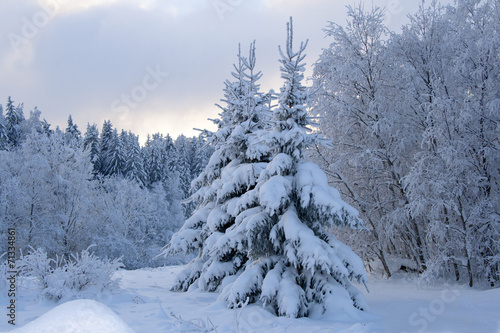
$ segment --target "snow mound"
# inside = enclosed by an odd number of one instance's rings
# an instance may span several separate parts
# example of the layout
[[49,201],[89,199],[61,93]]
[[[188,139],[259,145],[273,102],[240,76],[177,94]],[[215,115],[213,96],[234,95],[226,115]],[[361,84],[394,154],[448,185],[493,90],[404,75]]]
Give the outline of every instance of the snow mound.
[[121,318],[107,306],[101,303],[91,300],[75,300],[64,303],[58,306],[31,322],[20,328],[9,331],[12,333],[50,333],[56,332],[63,333],[133,333],[134,331],[125,324]]

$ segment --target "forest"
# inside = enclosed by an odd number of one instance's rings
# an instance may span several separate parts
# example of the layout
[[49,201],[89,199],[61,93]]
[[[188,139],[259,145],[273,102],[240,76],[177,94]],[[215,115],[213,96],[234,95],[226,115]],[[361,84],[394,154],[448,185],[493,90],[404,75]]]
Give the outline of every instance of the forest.
[[[146,142],[141,148],[137,136],[130,132],[118,132],[109,120],[105,121],[100,132],[95,124],[89,125],[83,135],[69,115],[67,129],[51,129],[46,120],[40,120],[41,111],[34,109],[26,119],[22,104],[15,105],[9,97],[5,107],[5,115],[0,118],[1,165],[0,170],[1,216],[2,226],[15,226],[17,233],[16,246],[26,254],[30,249],[45,248],[50,259],[58,255],[69,256],[93,246],[93,251],[98,257],[115,259],[122,257],[123,263],[128,269],[165,265],[165,260],[153,260],[192,209],[192,205],[181,205],[181,201],[188,196],[191,181],[204,167],[212,151],[201,138],[180,136],[174,141],[169,135],[155,134],[147,138]],[[7,250],[7,227],[3,229],[2,253]],[[180,262],[172,257],[171,263]]]
[[500,4],[496,1],[461,0],[443,7],[435,2],[422,7],[398,33],[386,29],[383,10],[377,7],[367,10],[361,5],[348,7],[349,21],[344,25],[330,22],[324,30],[329,45],[314,63],[310,87],[302,84],[307,40],[294,51],[292,21],[288,24],[286,45],[280,50],[283,85],[279,91],[260,91],[255,42],[245,57],[240,48],[231,80],[226,81],[216,132],[202,131],[199,137],[152,134],[141,147],[136,134],[115,128],[108,119],[101,127],[89,123],[84,134],[69,116],[66,129],[53,129],[36,108],[26,117],[24,107],[9,98],[0,111],[0,253],[7,252],[9,226],[17,230],[16,246],[22,254],[42,255],[56,262],[89,251],[106,260],[120,260],[126,269],[153,267],[191,262],[179,276],[173,290],[187,290],[194,283],[208,291],[218,290],[232,308],[259,299],[271,305],[279,316],[300,317],[310,314],[309,306],[338,285],[344,288],[354,307],[364,309],[363,301],[349,281],[366,282],[366,271],[390,277],[396,272],[419,275],[425,282],[443,280],[484,287],[500,287]]

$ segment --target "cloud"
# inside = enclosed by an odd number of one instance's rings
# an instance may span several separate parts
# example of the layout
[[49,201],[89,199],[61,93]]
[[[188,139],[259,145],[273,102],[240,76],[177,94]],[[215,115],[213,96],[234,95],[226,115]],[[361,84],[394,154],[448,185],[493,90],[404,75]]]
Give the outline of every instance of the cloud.
[[[295,0],[170,0],[48,0],[32,1],[3,0],[0,4],[0,12],[8,13],[0,23],[0,99],[6,99],[10,95],[18,102],[25,102],[27,110],[37,106],[50,123],[64,127],[69,113],[81,128],[85,128],[87,122],[101,124],[106,119],[110,119],[115,127],[131,130],[145,139],[147,133],[162,132],[176,136],[180,134],[195,135],[193,127],[202,128],[213,126],[206,118],[215,118],[219,110],[214,105],[222,96],[223,83],[230,75],[240,41],[243,52],[247,52],[249,44],[255,39],[257,44],[257,68],[263,72],[261,88],[279,90],[281,83],[278,59],[278,47],[286,38],[285,24],[290,16],[294,16],[295,36],[296,42],[309,38],[306,62],[310,66],[329,43],[322,31],[328,21],[345,22],[345,6],[330,0],[303,1]],[[143,85],[149,69],[158,67],[168,74],[158,85]],[[15,49],[8,37],[9,33],[21,36],[30,24],[34,26],[34,33]],[[135,94],[134,107],[117,106],[116,101],[122,102],[122,96]],[[404,9],[391,15],[404,15]],[[44,12],[48,19],[44,21]]]

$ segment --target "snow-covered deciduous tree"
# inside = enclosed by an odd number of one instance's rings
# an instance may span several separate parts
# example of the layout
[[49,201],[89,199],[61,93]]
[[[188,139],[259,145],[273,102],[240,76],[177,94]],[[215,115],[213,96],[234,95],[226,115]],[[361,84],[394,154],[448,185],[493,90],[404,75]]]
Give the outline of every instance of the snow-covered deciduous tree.
[[[408,200],[400,179],[407,173],[420,138],[419,131],[409,131],[408,122],[414,119],[411,109],[406,108],[394,95],[400,88],[394,84],[399,79],[394,73],[393,61],[388,59],[386,42],[389,32],[383,24],[383,10],[376,7],[366,12],[361,4],[354,7],[348,6],[349,19],[346,28],[332,22],[325,31],[334,40],[319,58],[314,67],[315,107],[314,112],[321,116],[321,131],[335,141],[333,149],[318,149],[319,155],[318,161],[324,166],[332,182],[336,183],[341,191],[360,211],[370,231],[355,236],[351,243],[362,251],[364,259],[368,262],[377,259],[382,263],[386,275],[391,277],[392,271],[389,254],[394,248],[404,253],[401,257],[406,257],[408,244],[423,243],[414,222],[409,222],[403,207]],[[402,233],[401,241],[388,242],[394,231],[404,228],[412,231]],[[415,259],[414,267],[425,266],[425,260],[418,254],[420,247],[410,259]],[[402,226],[397,224],[401,221],[406,221]]]
[[425,63],[419,63],[418,68],[428,74],[417,80],[422,88],[418,93],[425,102],[421,104],[425,111],[422,149],[413,168],[404,179],[410,198],[407,209],[425,222],[426,230],[433,239],[429,246],[430,269],[426,276],[453,276],[457,281],[466,280],[470,286],[487,283],[493,286],[500,284],[500,228],[498,223],[500,219],[499,170],[500,153],[498,140],[499,108],[500,92],[499,88],[500,76],[498,69],[500,48],[499,31],[499,3],[492,1],[461,0],[455,6],[423,8],[414,18],[411,27],[415,27],[417,23],[431,22],[429,29],[440,32],[421,34],[417,40],[430,42],[432,37],[439,39],[434,45],[435,58],[431,58]]
[[36,250],[32,248],[28,252],[21,255],[17,264],[20,275],[34,278],[39,288],[39,293],[47,299],[58,301],[64,299],[78,298],[79,294],[86,289],[93,287],[100,291],[111,290],[117,285],[116,281],[112,277],[115,272],[123,266],[120,259],[108,260],[103,260],[97,257],[87,249],[67,257],[63,255],[59,255],[54,259],[47,256],[47,252],[40,248]]
[[0,186],[0,204],[2,208],[2,224],[14,226],[18,231],[17,245],[24,250],[29,246],[45,247],[51,256],[58,254],[68,254],[81,250],[81,245],[88,242],[93,221],[87,221],[91,209],[92,185],[88,180],[90,175],[91,165],[87,154],[72,148],[64,144],[64,139],[61,133],[48,137],[43,133],[38,133],[34,129],[19,148],[12,152],[4,151],[2,158],[3,163],[0,172],[0,176],[2,180]]
[[321,115],[321,131],[334,138],[334,150],[320,150],[316,158],[326,167],[330,181],[339,184],[339,188],[360,211],[370,231],[359,237],[343,233],[342,238],[350,238],[348,243],[361,251],[369,266],[374,259],[380,259],[387,276],[397,269],[414,270],[429,278],[449,278],[474,284],[499,285],[499,238],[498,174],[499,144],[498,135],[499,75],[498,69],[499,37],[499,4],[495,1],[459,0],[453,5],[441,6],[436,1],[427,6],[424,2],[399,33],[388,34],[382,23],[382,10],[376,9],[366,12],[360,7],[349,8],[350,19],[345,29],[333,23],[326,32],[335,40],[315,64],[316,112]]

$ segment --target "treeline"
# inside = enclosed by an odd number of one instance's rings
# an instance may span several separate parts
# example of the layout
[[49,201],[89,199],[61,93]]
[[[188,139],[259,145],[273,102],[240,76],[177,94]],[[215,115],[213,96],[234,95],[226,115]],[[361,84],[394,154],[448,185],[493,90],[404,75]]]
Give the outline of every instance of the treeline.
[[175,141],[168,135],[155,134],[148,137],[145,145],[141,147],[135,134],[123,131],[119,133],[109,120],[104,122],[100,134],[95,124],[89,125],[83,135],[70,116],[66,130],[52,129],[46,120],[40,120],[41,112],[35,108],[26,120],[22,103],[16,106],[9,96],[4,112],[0,104],[0,232],[2,240],[0,252],[5,252],[7,244],[7,228],[13,226],[17,233],[16,245],[26,254],[30,247],[45,249],[51,258],[78,253],[94,244],[92,251],[101,258],[122,258],[127,268],[151,267],[163,264],[164,260],[153,260],[191,211],[193,206],[181,204],[181,200],[188,196],[191,181],[203,169],[212,151],[201,138],[180,136]]
[[441,6],[434,2],[428,7],[422,6],[400,33],[390,32],[383,23],[384,13],[379,7],[366,12],[361,6],[349,9],[349,21],[345,27],[332,23],[325,30],[331,43],[314,66],[314,88],[317,92],[315,112],[322,116],[321,131],[333,139],[334,149],[320,149],[315,156],[329,172],[330,178],[360,211],[369,231],[343,235],[369,266],[381,261],[386,275],[390,276],[398,269],[419,272],[430,278],[443,277],[474,284],[500,285],[500,1],[458,0],[455,5]]

